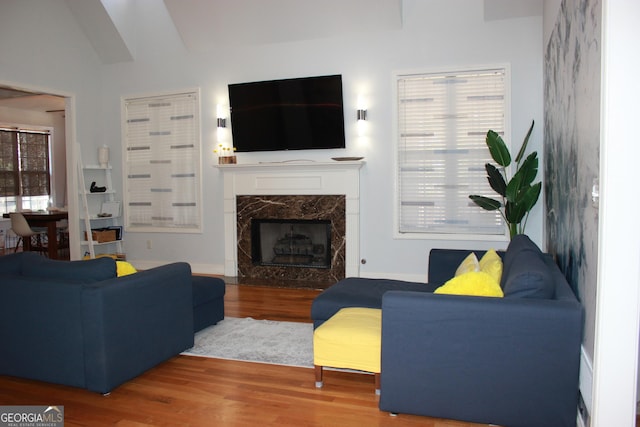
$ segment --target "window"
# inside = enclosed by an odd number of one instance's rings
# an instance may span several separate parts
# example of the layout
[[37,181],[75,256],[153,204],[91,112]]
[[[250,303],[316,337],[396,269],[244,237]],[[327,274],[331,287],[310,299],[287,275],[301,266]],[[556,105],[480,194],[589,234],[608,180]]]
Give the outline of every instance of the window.
[[198,232],[201,227],[201,171],[199,125],[199,104],[198,93],[189,93],[124,100],[125,157],[125,225],[129,231]]
[[0,128],[0,209],[3,213],[26,209],[35,210],[46,209],[49,203],[50,185],[50,132],[20,129]]
[[504,136],[508,101],[507,92],[507,69],[501,68],[455,72],[397,75],[395,80],[397,93],[397,173],[398,186],[396,208],[397,234],[401,237],[433,237],[487,235],[504,236],[506,231],[500,212],[484,211],[468,198],[469,194],[492,195],[494,191],[488,186],[484,164],[492,160],[484,139],[488,130],[492,129]]

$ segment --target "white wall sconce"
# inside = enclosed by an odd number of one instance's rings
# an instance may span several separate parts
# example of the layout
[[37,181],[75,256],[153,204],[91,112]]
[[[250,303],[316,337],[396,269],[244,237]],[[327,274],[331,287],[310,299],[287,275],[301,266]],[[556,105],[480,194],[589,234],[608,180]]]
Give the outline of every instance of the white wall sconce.
[[356,108],[356,133],[358,138],[359,144],[365,146],[367,145],[368,138],[367,136],[370,131],[370,127],[371,125],[368,121],[368,112],[367,107],[371,105],[368,98],[365,94],[368,90],[360,88],[363,92],[359,93],[357,97]]
[[216,124],[217,128],[227,128],[228,107],[222,104],[217,104],[216,107]]

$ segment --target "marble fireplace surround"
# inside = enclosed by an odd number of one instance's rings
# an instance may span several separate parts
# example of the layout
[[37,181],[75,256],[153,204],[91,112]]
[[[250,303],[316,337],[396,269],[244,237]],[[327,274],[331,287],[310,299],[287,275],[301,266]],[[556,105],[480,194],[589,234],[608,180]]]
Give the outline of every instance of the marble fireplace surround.
[[[238,278],[266,279],[270,282],[281,279],[290,280],[329,283],[334,283],[345,277],[345,244],[346,240],[345,225],[345,195],[280,195],[276,196],[246,195],[238,195],[236,199],[237,211],[237,258]],[[329,220],[331,224],[331,259],[330,268],[302,267],[298,266],[254,265],[252,258],[252,219],[276,219],[289,220],[293,219],[314,220]]]
[[[323,281],[352,276],[359,277],[359,170],[365,162],[358,161],[307,162],[308,161],[249,164],[217,165],[224,177],[225,272],[225,276],[236,277],[249,274],[248,277],[277,278],[285,280],[314,280]],[[250,264],[250,243],[244,241],[247,225],[250,221],[252,209],[257,209],[256,217],[261,217],[260,210],[274,210],[273,205],[289,206],[289,212],[277,214],[302,219],[332,219],[333,232],[345,234],[332,237],[332,246],[338,246],[338,251],[332,255],[335,259],[331,270],[310,268],[256,267],[247,264],[247,256]],[[338,219],[336,215],[343,216],[343,220]]]

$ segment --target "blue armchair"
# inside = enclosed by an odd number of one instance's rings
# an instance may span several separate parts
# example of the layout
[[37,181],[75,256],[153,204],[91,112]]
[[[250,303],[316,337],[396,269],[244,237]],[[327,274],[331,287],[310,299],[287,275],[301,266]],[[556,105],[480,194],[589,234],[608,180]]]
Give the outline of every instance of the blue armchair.
[[117,277],[114,259],[102,258],[86,261],[54,261],[33,253],[25,252],[0,257],[0,342],[4,343],[0,355],[0,374],[27,378],[79,387],[101,393],[106,393],[160,363],[193,346],[192,276],[189,264],[175,263],[139,272],[129,276]]

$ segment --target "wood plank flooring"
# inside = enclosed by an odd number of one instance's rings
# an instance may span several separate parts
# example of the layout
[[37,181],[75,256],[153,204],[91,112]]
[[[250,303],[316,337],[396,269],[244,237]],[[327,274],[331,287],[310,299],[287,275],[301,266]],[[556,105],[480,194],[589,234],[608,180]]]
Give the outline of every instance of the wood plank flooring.
[[[0,405],[63,405],[65,410],[65,426],[117,426],[121,427],[172,426],[337,426],[345,427],[378,426],[470,427],[476,424],[400,414],[396,418],[378,409],[378,398],[373,391],[373,376],[333,371],[325,373],[325,386],[321,389],[314,388],[314,370],[309,369],[185,356],[177,356],[119,387],[106,396],[75,388],[16,378],[0,376]],[[225,312],[227,316],[290,321],[309,322],[311,300],[321,291],[259,287],[239,285],[227,285]]]

